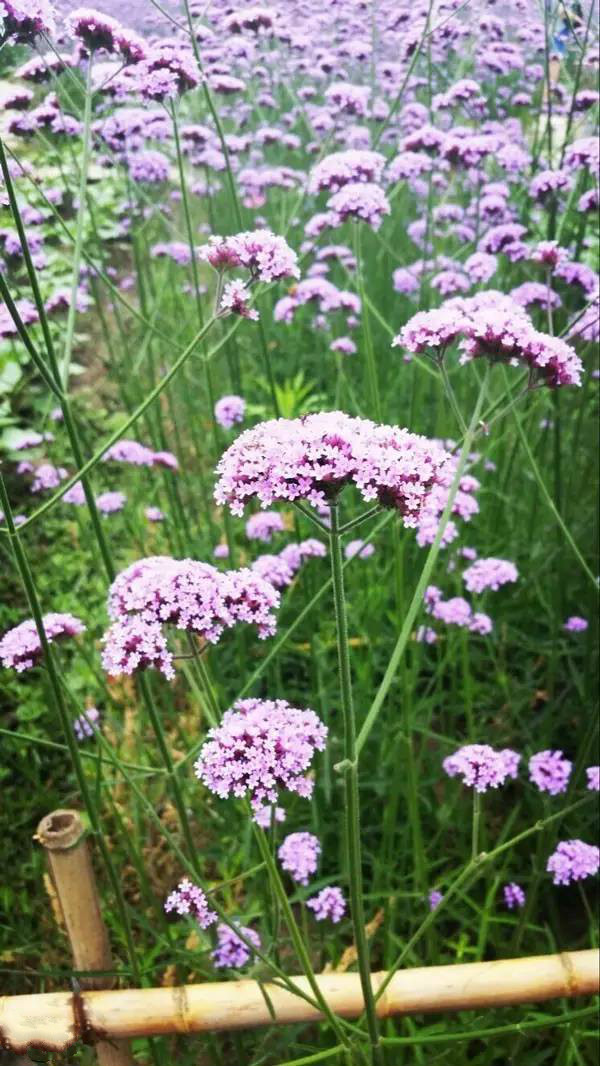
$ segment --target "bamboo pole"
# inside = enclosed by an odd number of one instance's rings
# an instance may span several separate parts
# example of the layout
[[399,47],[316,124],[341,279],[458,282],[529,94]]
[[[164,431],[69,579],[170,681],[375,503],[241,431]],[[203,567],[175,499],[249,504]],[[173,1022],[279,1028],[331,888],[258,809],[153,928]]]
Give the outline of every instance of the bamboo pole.
[[[114,969],[107,932],[100,909],[97,888],[84,826],[77,810],[59,809],[41,819],[34,837],[45,850],[50,873],[63,916],[76,971],[109,971]],[[95,1046],[99,1066],[132,1066],[133,1061],[127,1040],[116,1040],[111,1038],[110,1042],[101,1040]],[[92,1034],[83,996],[76,987],[70,995],[72,1040],[89,1040]],[[109,989],[115,981],[111,976],[99,976],[80,979],[81,989]],[[42,1039],[42,1047],[48,1041]]]
[[[82,993],[82,1006],[90,1037],[116,1039],[169,1034],[189,1034],[208,1031],[242,1029],[320,1020],[321,1013],[304,1000],[276,985],[266,984],[263,989],[252,979],[168,988],[92,991]],[[599,986],[599,953],[596,949],[552,955],[405,970],[394,975],[376,1005],[379,1017],[505,1006],[597,993]],[[65,1050],[78,1039],[78,1024],[71,993],[54,993],[0,998],[0,1045],[17,1051],[40,1044],[51,1050]],[[333,1011],[346,1018],[358,1017],[364,1009],[359,974],[327,973],[316,978]],[[304,992],[311,993],[306,978],[299,977],[292,979]],[[375,994],[386,973],[371,974]]]

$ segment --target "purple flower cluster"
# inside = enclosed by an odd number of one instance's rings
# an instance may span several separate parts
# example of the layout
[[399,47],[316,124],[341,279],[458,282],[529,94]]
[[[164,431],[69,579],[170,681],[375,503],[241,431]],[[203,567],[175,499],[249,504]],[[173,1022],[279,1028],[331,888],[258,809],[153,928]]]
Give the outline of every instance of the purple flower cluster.
[[563,625],[563,629],[567,632],[583,632],[587,630],[589,624],[587,620],[578,616],[570,616]]
[[99,726],[100,718],[100,713],[96,707],[89,707],[73,721],[73,728],[76,738],[80,742],[93,737]]
[[103,462],[109,462],[114,461],[136,466],[144,466],[148,467],[162,466],[177,470],[178,462],[175,456],[169,452],[155,452],[150,448],[134,440],[121,439],[109,448],[103,455]]
[[591,791],[600,791],[600,765],[586,767],[587,785],[587,789]]
[[454,597],[444,600],[440,589],[435,586],[428,586],[424,595],[425,609],[432,617],[446,625],[454,625],[464,628],[483,636],[487,635],[493,631],[493,623],[490,617],[483,612],[474,612],[470,604],[463,597]]
[[346,902],[341,889],[336,886],[330,886],[323,889],[314,897],[306,901],[306,906],[312,910],[317,921],[329,920],[336,924],[342,919],[346,911]]
[[[0,660],[5,668],[13,668],[19,673],[36,666],[42,657],[42,648],[35,622],[31,620],[26,620],[6,633],[0,640]],[[52,612],[43,616],[42,621],[43,627],[48,643],[83,633],[86,627],[81,620],[69,613],[58,613]]]
[[290,874],[293,880],[303,885],[307,885],[310,879],[316,873],[321,847],[318,837],[309,832],[296,832],[287,835],[280,846],[277,853],[283,869]]
[[241,397],[236,395],[227,395],[222,397],[215,403],[214,414],[216,422],[224,429],[231,429],[235,424],[243,422],[245,416],[246,406],[245,400]]
[[170,893],[165,902],[164,908],[167,913],[175,912],[179,917],[191,917],[199,924],[202,929],[206,929],[217,920],[217,914],[209,909],[209,905],[205,893],[187,878],[181,881],[175,890]]
[[547,861],[546,870],[553,875],[553,882],[557,885],[566,885],[583,880],[597,873],[600,866],[600,848],[590,845],[578,839],[574,840],[561,841]]
[[328,199],[327,204],[331,227],[337,227],[349,220],[366,222],[375,230],[379,229],[383,218],[391,213],[391,207],[386,195],[381,187],[371,182],[352,182],[344,185]]
[[461,336],[462,363],[479,356],[514,365],[524,361],[535,379],[551,387],[581,384],[582,362],[572,348],[559,338],[537,331],[521,306],[509,297],[491,290],[470,298],[452,298],[438,309],[415,314],[393,340],[392,346],[401,345],[410,352],[418,354],[431,349],[441,359],[447,346]]
[[50,35],[54,34],[56,13],[53,5],[46,0],[0,0],[0,17],[2,21],[2,37],[14,43],[32,43],[38,34]]
[[315,751],[323,751],[328,731],[312,710],[296,709],[283,700],[246,699],[239,701],[225,713],[219,726],[210,730],[194,768],[197,775],[207,788],[222,798],[249,796],[255,810],[267,803],[276,803],[279,790],[286,789],[308,799],[312,793],[313,782],[307,773]]
[[155,665],[168,677],[173,677],[172,657],[167,648],[162,626],[167,624],[192,633],[211,643],[217,643],[225,630],[243,622],[255,625],[261,639],[273,634],[275,627],[274,611],[279,605],[279,595],[272,585],[248,569],[221,572],[209,564],[188,559],[178,560],[163,555],[139,560],[118,575],[109,591],[108,605],[109,615],[114,621],[104,636],[103,664],[109,674],[131,673],[137,669]]
[[313,167],[308,178],[308,192],[313,195],[324,189],[334,192],[346,185],[361,182],[375,183],[380,180],[385,163],[385,157],[378,152],[363,150],[351,150],[333,153],[326,156]]
[[463,580],[468,591],[472,593],[481,593],[488,589],[497,590],[506,583],[511,583],[518,580],[518,572],[516,566],[510,561],[490,557],[478,559],[463,572]]
[[285,530],[284,522],[281,516],[278,512],[270,511],[262,511],[250,517],[246,523],[245,529],[246,535],[250,540],[258,540],[266,543],[270,542],[275,534]]
[[465,785],[474,788],[475,792],[484,793],[491,788],[496,788],[504,784],[507,778],[516,778],[521,755],[509,749],[497,751],[487,744],[470,744],[462,747],[444,759],[442,765],[445,772],[451,777],[460,775]]
[[353,483],[366,501],[377,499],[381,504],[398,509],[406,526],[415,526],[430,489],[439,479],[448,459],[447,453],[436,443],[402,429],[376,424],[365,419],[353,418],[341,412],[310,415],[292,420],[280,419],[262,423],[242,433],[221,458],[217,467],[219,479],[214,493],[218,504],[227,504],[234,514],[242,515],[246,501],[256,497],[265,508],[277,500],[307,499],[314,507],[324,505],[347,484]]
[[[227,925],[220,923],[216,930],[218,946],[211,952],[211,957],[216,968],[226,968],[239,969],[248,963],[251,957],[251,951],[240,937]],[[261,946],[260,936],[252,928],[237,925],[239,932],[259,950]]]
[[299,278],[299,272],[296,255],[283,238],[266,229],[261,229],[226,237],[212,236],[207,244],[199,247],[199,258],[207,262],[218,271],[240,268],[249,270],[253,280],[271,282],[287,277]]
[[546,792],[554,796],[566,791],[572,770],[572,763],[564,757],[562,751],[544,750],[533,755],[529,761],[529,773],[530,779],[541,792]]
[[516,882],[510,882],[503,886],[503,897],[505,905],[510,911],[516,908],[521,908],[525,905],[526,897],[524,890]]

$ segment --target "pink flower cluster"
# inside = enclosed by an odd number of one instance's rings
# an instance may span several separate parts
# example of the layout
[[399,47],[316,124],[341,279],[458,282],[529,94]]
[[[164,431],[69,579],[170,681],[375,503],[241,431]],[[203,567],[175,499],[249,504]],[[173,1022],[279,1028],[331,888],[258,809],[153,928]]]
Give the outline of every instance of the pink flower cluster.
[[[42,647],[35,622],[31,618],[8,631],[0,640],[0,660],[5,668],[13,668],[20,673],[35,666],[42,658]],[[86,627],[82,621],[71,614],[50,612],[42,617],[43,627],[48,643],[67,637],[73,637],[85,631]]]
[[351,149],[346,151],[336,152],[326,156],[313,167],[309,174],[307,190],[311,194],[315,194],[324,189],[337,192],[342,186],[352,183],[367,182],[378,182],[381,178],[385,161],[385,157],[376,151]]
[[[216,968],[230,968],[239,969],[247,963],[251,956],[251,951],[240,937],[227,925],[220,923],[216,929],[218,945],[211,953],[211,957]],[[237,925],[239,932],[259,950],[261,946],[260,936],[252,928]]]
[[274,535],[279,532],[283,532],[285,528],[283,520],[281,516],[278,512],[270,511],[262,511],[250,517],[246,523],[245,529],[246,535],[250,540],[258,540],[267,543],[271,541]]
[[328,730],[312,710],[294,708],[284,700],[245,699],[239,701],[225,713],[219,726],[210,730],[194,768],[197,776],[209,790],[221,797],[249,795],[254,809],[262,807],[266,802],[276,803],[279,790],[286,789],[308,799],[312,793],[313,783],[307,772],[315,752],[324,750]]
[[[438,482],[430,492],[419,517],[417,531],[417,542],[421,548],[433,543],[437,534],[441,517],[447,504],[458,463],[458,456],[452,456],[443,471]],[[480,481],[471,474],[465,474],[461,479],[453,501],[451,513],[453,518],[448,521],[442,536],[441,545],[444,548],[458,536],[458,528],[455,519],[459,518],[468,523],[479,511],[479,504],[474,494],[480,489]]]
[[109,591],[108,605],[109,615],[114,621],[104,636],[103,664],[108,673],[115,675],[154,665],[168,677],[173,677],[172,656],[167,648],[162,626],[168,624],[193,633],[211,643],[217,643],[224,631],[241,622],[256,625],[260,639],[274,634],[275,626],[274,610],[279,606],[279,595],[273,586],[248,569],[222,572],[209,564],[189,559],[177,560],[163,555],[139,560],[118,575]]
[[437,620],[447,625],[457,625],[483,636],[487,635],[493,630],[493,624],[491,618],[483,612],[474,612],[470,604],[463,597],[452,597],[448,600],[444,600],[440,589],[435,586],[428,586],[424,594],[425,606],[428,613]]
[[463,572],[463,580],[468,591],[472,593],[481,593],[488,589],[497,590],[504,584],[518,581],[518,571],[515,565],[509,561],[491,557],[477,560]]
[[460,775],[465,785],[480,793],[484,793],[490,788],[496,788],[504,784],[507,778],[516,778],[521,755],[509,749],[497,751],[487,744],[470,744],[462,747],[442,761],[443,769],[451,777]]
[[293,542],[289,544],[278,554],[262,554],[251,565],[252,571],[271,583],[275,588],[282,589],[290,585],[305,559],[313,557],[325,557],[327,550],[325,545],[316,538],[310,538],[299,543]]
[[374,183],[366,182],[353,182],[345,184],[326,201],[330,216],[330,225],[336,227],[342,225],[346,220],[362,221],[366,222],[377,230],[381,224],[383,217],[391,213],[391,207],[386,195],[382,188]]
[[246,408],[245,400],[241,397],[236,395],[227,395],[220,398],[215,404],[214,413],[216,422],[224,429],[230,429],[237,423],[241,423],[244,419]]
[[103,462],[115,461],[137,466],[144,466],[148,467],[159,466],[177,470],[179,465],[175,456],[169,452],[156,452],[149,447],[134,440],[122,439],[107,449],[102,458]]
[[234,514],[242,515],[247,500],[257,497],[265,508],[277,500],[305,499],[315,506],[323,506],[346,485],[353,483],[366,501],[377,499],[382,505],[398,509],[406,526],[415,526],[432,486],[439,480],[450,457],[437,443],[399,428],[381,425],[339,412],[327,412],[290,420],[282,419],[264,422],[242,433],[222,456],[217,467],[218,480],[215,492],[217,503],[228,505]]
[[208,243],[200,248],[198,252],[199,258],[209,263],[215,270],[222,271],[235,268],[249,269],[253,280],[271,282],[287,277],[300,277],[296,254],[289,246],[283,237],[274,234],[266,228],[226,237],[211,236]]
[[346,902],[341,889],[336,886],[331,886],[323,889],[314,897],[306,901],[306,906],[314,912],[317,921],[330,920],[335,924],[339,922],[343,917],[346,911]]
[[293,880],[303,885],[307,885],[310,879],[316,873],[321,847],[318,837],[309,832],[296,832],[287,835],[280,846],[277,853],[283,869],[290,874]]
[[548,859],[546,868],[548,872],[553,874],[553,882],[557,885],[567,885],[574,881],[580,881],[597,873],[600,866],[600,849],[596,846],[590,845],[580,840],[561,841]]
[[217,920],[217,914],[209,909],[207,898],[201,889],[186,878],[181,881],[176,889],[171,892],[165,901],[164,908],[167,913],[174,912],[181,917],[193,917],[202,929],[206,929]]
[[557,795],[566,791],[572,770],[572,762],[565,758],[562,751],[545,750],[534,754],[529,761],[529,773],[530,779],[538,788],[542,792],[546,792],[552,795]]
[[94,736],[96,731],[99,727],[100,719],[100,713],[98,709],[94,707],[89,707],[73,721],[73,730],[78,741],[82,742]]
[[533,377],[551,387],[581,384],[582,362],[572,348],[559,338],[536,330],[523,308],[509,297],[491,290],[469,298],[454,297],[437,309],[418,313],[410,319],[392,342],[392,346],[403,345],[409,352],[419,354],[431,348],[441,359],[447,346],[461,336],[462,363],[479,356],[515,365],[522,361],[528,366]]

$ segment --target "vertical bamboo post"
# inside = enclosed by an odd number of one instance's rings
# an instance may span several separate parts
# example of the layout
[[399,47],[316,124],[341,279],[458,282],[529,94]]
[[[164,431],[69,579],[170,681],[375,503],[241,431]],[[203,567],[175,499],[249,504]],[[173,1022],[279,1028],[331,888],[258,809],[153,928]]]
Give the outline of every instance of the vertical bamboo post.
[[[100,909],[96,882],[85,832],[78,810],[58,809],[41,819],[34,837],[45,849],[47,862],[63,916],[72,952],[75,970],[111,970],[113,965],[107,932]],[[98,1041],[95,1046],[99,1066],[134,1066],[128,1040]],[[114,979],[108,975],[80,979],[81,987],[85,989],[106,989],[112,987]],[[85,1041],[86,1016],[74,992],[74,1025],[82,1031],[78,1035]]]

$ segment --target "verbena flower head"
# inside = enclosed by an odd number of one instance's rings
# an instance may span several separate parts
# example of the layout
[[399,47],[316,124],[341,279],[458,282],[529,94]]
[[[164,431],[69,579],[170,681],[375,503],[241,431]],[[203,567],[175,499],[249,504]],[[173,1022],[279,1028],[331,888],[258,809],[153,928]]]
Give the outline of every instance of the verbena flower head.
[[107,449],[102,458],[103,462],[116,461],[138,466],[152,466],[154,462],[154,453],[150,448],[134,440],[122,439]]
[[172,658],[167,649],[162,626],[168,624],[193,633],[211,643],[217,643],[224,631],[241,622],[255,625],[262,640],[275,632],[275,610],[279,605],[279,595],[273,586],[249,569],[222,572],[209,564],[189,559],[177,560],[164,555],[138,560],[118,575],[109,590],[108,603],[109,616],[115,620],[105,635],[103,662],[109,673],[116,674],[154,665],[168,677],[173,677]]
[[122,510],[126,502],[127,498],[124,493],[117,491],[108,491],[98,496],[95,501],[98,509],[102,514],[111,514]]
[[[251,959],[251,951],[237,934],[227,925],[220,923],[216,929],[218,945],[211,953],[211,957],[216,968],[231,968],[238,969],[244,966]],[[251,928],[238,925],[239,932],[259,950],[261,946],[260,936]]]
[[227,395],[222,397],[216,402],[214,410],[215,419],[220,426],[225,429],[230,429],[237,423],[243,422],[246,409],[246,402],[242,397],[235,395]]
[[529,761],[529,773],[530,779],[541,792],[547,792],[551,795],[556,795],[566,791],[572,769],[572,762],[564,757],[562,751],[545,750],[534,754]]
[[481,593],[487,589],[497,590],[504,584],[514,582],[518,579],[518,572],[516,566],[510,561],[490,557],[477,560],[463,572],[463,578],[465,585],[469,592]]
[[337,152],[326,156],[313,167],[309,175],[308,184],[308,193],[315,194],[324,189],[335,191],[350,183],[365,182],[378,182],[381,178],[386,158],[376,151],[350,149],[352,150]]
[[50,36],[54,35],[56,12],[54,6],[46,0],[0,0],[0,17],[3,23],[0,38],[16,43],[33,43],[35,37],[42,33]]
[[318,837],[309,832],[296,832],[287,835],[278,849],[278,857],[284,870],[289,873],[293,880],[303,885],[307,885],[310,879],[316,873],[321,847]]
[[296,253],[291,249],[283,237],[278,236],[266,229],[260,229],[226,237],[213,236],[198,251],[199,258],[206,261],[218,271],[236,268],[243,268],[250,271],[252,279],[267,282],[275,281],[287,277],[299,278]]
[[357,556],[363,559],[367,559],[373,555],[375,551],[374,545],[370,543],[366,543],[360,539],[350,540],[344,547],[344,554],[347,559],[353,558]]
[[568,885],[572,882],[580,881],[597,873],[600,865],[600,848],[590,845],[578,839],[574,840],[561,841],[548,859],[546,868],[548,872],[553,874],[553,882],[557,885]]
[[406,526],[414,526],[429,492],[449,460],[448,454],[436,443],[398,428],[378,424],[338,412],[332,412],[264,422],[242,433],[221,458],[217,467],[218,480],[215,492],[216,502],[228,505],[233,513],[241,515],[248,500],[256,497],[265,508],[277,500],[305,499],[316,507],[324,505],[346,485],[353,483],[366,501],[377,499],[382,505],[398,509]]
[[166,913],[174,912],[181,917],[192,917],[204,930],[217,920],[217,914],[209,909],[207,898],[201,889],[186,878],[181,881],[175,890],[170,893],[165,902],[164,907]]
[[245,699],[239,701],[224,714],[221,724],[210,731],[195,766],[196,774],[209,790],[223,798],[249,795],[254,809],[277,801],[279,791],[286,789],[308,799],[312,793],[313,783],[307,773],[315,751],[323,751],[328,731],[312,710],[294,708],[284,700]]
[[480,793],[484,793],[490,788],[496,788],[504,784],[508,777],[514,777],[520,756],[509,749],[497,751],[487,744],[470,744],[462,747],[443,760],[443,769],[451,777],[460,775],[465,785]]
[[89,707],[73,721],[73,730],[78,741],[81,742],[94,736],[96,730],[98,729],[100,720],[100,713],[96,707]]
[[153,523],[159,523],[165,520],[165,514],[158,507],[154,506],[150,506],[144,509],[144,513],[147,520]]
[[391,213],[391,207],[386,195],[381,187],[373,183],[352,182],[346,184],[329,198],[327,206],[331,216],[331,222],[332,226],[338,226],[349,220],[368,222],[376,231],[381,224],[383,217]]
[[338,923],[343,917],[346,911],[346,902],[341,889],[336,886],[331,886],[323,889],[314,897],[306,901],[306,906],[312,910],[317,921],[330,920],[334,923]]
[[436,909],[442,901],[443,895],[440,891],[435,889],[430,891],[427,898],[430,911],[432,911]]
[[81,43],[88,52],[93,52],[102,50],[110,53],[116,51],[116,37],[122,28],[118,22],[110,16],[91,8],[77,8],[68,15],[66,21],[66,30],[69,38],[73,38]]
[[565,622],[563,627],[566,632],[583,632],[587,630],[589,624],[587,620],[579,616],[570,616]]
[[505,905],[508,909],[522,908],[525,904],[526,900],[526,896],[524,890],[514,881],[503,886],[503,897]]
[[270,511],[262,511],[250,517],[246,523],[245,529],[246,535],[250,540],[258,540],[266,543],[270,542],[276,533],[283,532],[285,528],[283,520],[281,516],[278,512]]
[[251,297],[249,290],[240,279],[235,279],[225,284],[219,306],[219,311],[220,315],[236,314],[244,318],[254,321],[259,320],[259,311],[249,305]]
[[[43,654],[42,648],[35,622],[30,619],[9,630],[0,640],[0,660],[5,668],[13,668],[20,673],[37,665]],[[71,614],[51,612],[43,616],[42,621],[44,632],[49,643],[69,637],[73,637],[84,632],[86,627],[82,621]]]
[[587,789],[591,791],[600,791],[600,765],[587,767],[586,769],[587,785]]

